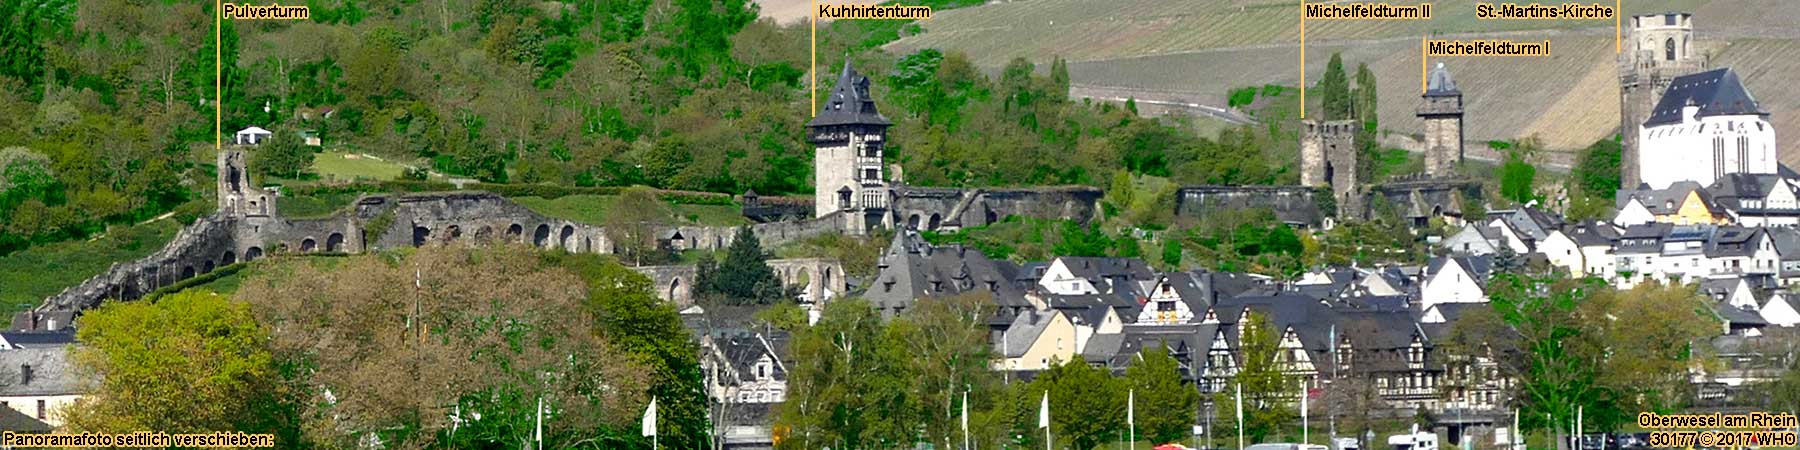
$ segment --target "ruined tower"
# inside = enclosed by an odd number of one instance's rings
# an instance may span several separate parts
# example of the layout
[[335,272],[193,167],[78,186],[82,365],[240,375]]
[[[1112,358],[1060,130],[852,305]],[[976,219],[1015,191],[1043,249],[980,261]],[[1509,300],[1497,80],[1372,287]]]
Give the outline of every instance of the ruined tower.
[[1430,73],[1426,90],[1422,95],[1422,102],[1416,115],[1424,120],[1424,151],[1425,173],[1431,178],[1453,177],[1464,156],[1462,122],[1464,111],[1461,94],[1443,63],[1439,63]]
[[1301,152],[1301,184],[1310,187],[1330,187],[1340,217],[1360,217],[1362,212],[1359,186],[1355,137],[1359,124],[1354,120],[1319,121],[1315,120],[1304,120],[1301,124],[1300,144]]
[[878,112],[870,91],[870,80],[858,73],[846,62],[827,100],[814,119],[807,124],[807,140],[815,146],[815,217],[843,211],[848,232],[860,234],[873,228],[886,226],[889,190],[883,174],[883,150],[886,129],[892,124]]
[[1672,80],[1678,76],[1700,72],[1708,65],[1706,56],[1694,52],[1692,15],[1688,13],[1668,12],[1659,14],[1636,15],[1630,18],[1626,26],[1628,32],[1623,41],[1624,48],[1619,57],[1621,117],[1620,132],[1623,139],[1621,162],[1621,188],[1634,189],[1641,183],[1639,131],[1656,103],[1667,90]]
[[246,163],[247,155],[243,150],[236,148],[229,148],[218,153],[217,158],[217,184],[218,210],[237,217],[267,217],[275,214],[275,206],[268,192],[252,186]]

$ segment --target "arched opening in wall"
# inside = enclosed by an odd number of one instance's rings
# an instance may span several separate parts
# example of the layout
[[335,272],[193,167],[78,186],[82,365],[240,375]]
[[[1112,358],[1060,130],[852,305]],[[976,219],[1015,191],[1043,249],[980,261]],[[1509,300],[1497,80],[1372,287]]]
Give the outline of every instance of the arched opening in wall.
[[209,273],[217,268],[212,260],[206,260],[203,264],[201,273]]
[[241,192],[241,174],[239,169],[236,165],[229,166],[228,175],[229,186],[231,192]]
[[474,238],[479,241],[485,241],[492,238],[492,228],[488,226],[484,225],[476,230]]
[[276,253],[281,254],[288,253],[289,247],[287,243],[283,242],[278,244],[276,251]]
[[933,213],[929,218],[927,230],[937,230],[940,226],[941,222],[941,218],[939,214]]
[[821,286],[823,290],[831,290],[834,286],[832,267],[826,267],[823,271],[822,282]]
[[592,238],[583,238],[583,246],[577,251],[584,252],[594,252],[595,250]]
[[522,225],[515,223],[510,225],[506,231],[506,236],[508,240],[516,241],[522,237]]
[[681,280],[678,276],[672,279],[672,280],[667,293],[667,299],[674,301],[680,299],[678,293],[681,286]]
[[1443,205],[1434,205],[1431,212],[1431,217],[1441,217],[1443,214]]
[[908,230],[909,229],[915,230],[919,227],[921,219],[920,215],[915,213],[909,216],[906,226]]
[[196,275],[196,271],[194,267],[190,265],[184,266],[180,274],[181,275],[178,281],[192,278]]
[[1674,61],[1676,58],[1675,44],[1673,38],[1668,38],[1665,42],[1665,59],[1668,61]]
[[415,247],[424,245],[429,237],[430,231],[428,228],[420,226],[414,226],[412,234],[412,243]]
[[558,241],[560,247],[566,250],[574,247],[575,242],[573,238],[575,231],[574,227],[571,225],[565,225],[561,230]]
[[328,236],[326,243],[326,251],[331,252],[341,252],[345,251],[344,246],[344,235],[341,233],[333,233]]
[[990,224],[997,223],[999,218],[997,213],[990,208],[984,208],[985,212],[985,223]]
[[454,240],[459,239],[462,235],[459,225],[450,225],[447,229],[448,237],[447,235],[448,240]]
[[534,231],[532,238],[532,245],[539,247],[545,247],[551,232],[548,224],[540,224]]
[[237,262],[235,252],[228,250],[222,254],[221,259],[221,265],[227,265],[234,264]]
[[303,252],[312,252],[316,250],[316,241],[312,238],[308,237],[301,242],[300,249]]
[[791,286],[799,286],[802,293],[808,297],[808,300],[818,300],[812,296],[811,286],[812,274],[810,269],[802,268],[799,269],[796,277],[792,278],[792,282],[787,284]]

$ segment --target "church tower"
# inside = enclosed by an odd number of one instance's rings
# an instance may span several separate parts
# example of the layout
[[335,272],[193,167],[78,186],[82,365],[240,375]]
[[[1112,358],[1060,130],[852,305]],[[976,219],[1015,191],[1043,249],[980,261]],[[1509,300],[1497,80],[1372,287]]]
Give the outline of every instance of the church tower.
[[844,212],[847,231],[861,235],[874,227],[887,227],[889,191],[883,172],[883,152],[886,130],[892,123],[878,112],[870,91],[870,79],[856,72],[847,60],[829,96],[818,114],[806,125],[808,141],[815,147],[814,171],[815,175],[815,218],[835,212]]
[[1623,141],[1621,161],[1621,188],[1634,189],[1642,183],[1640,129],[1651,114],[1653,108],[1676,77],[1703,71],[1707,65],[1706,56],[1694,52],[1692,15],[1688,13],[1669,12],[1632,16],[1627,24],[1628,33],[1623,42],[1624,48],[1619,58],[1621,117],[1620,131]]
[[1443,63],[1439,62],[1429,75],[1426,92],[1422,96],[1422,103],[1416,115],[1424,120],[1424,153],[1426,174],[1432,178],[1454,177],[1464,156],[1462,120],[1464,112],[1461,94]]

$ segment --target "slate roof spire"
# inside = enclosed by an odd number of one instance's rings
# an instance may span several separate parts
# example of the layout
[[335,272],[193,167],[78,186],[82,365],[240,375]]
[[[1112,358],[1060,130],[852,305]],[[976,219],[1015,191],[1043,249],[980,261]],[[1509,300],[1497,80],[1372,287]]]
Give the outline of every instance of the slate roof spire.
[[1431,71],[1428,77],[1426,96],[1449,96],[1461,94],[1447,69],[1443,63],[1439,62]]
[[850,63],[846,60],[838,79],[826,101],[813,119],[806,126],[811,127],[841,125],[865,125],[888,126],[892,123],[878,112],[870,88],[870,80],[853,69]]

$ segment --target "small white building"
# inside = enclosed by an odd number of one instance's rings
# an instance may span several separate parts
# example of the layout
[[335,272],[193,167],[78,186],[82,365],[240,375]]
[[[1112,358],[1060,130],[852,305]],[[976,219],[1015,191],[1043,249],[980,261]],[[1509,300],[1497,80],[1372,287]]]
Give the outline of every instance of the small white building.
[[63,410],[80,399],[79,383],[73,370],[69,356],[70,346],[25,348],[0,351],[0,404],[55,427],[60,427],[64,422]]
[[1430,260],[1421,290],[1420,301],[1420,309],[1425,310],[1442,303],[1480,303],[1488,301],[1484,288],[1485,281],[1491,270],[1492,259],[1488,257],[1440,257]]
[[233,143],[237,145],[258,145],[272,137],[273,133],[268,130],[256,126],[252,126],[236,132]]

